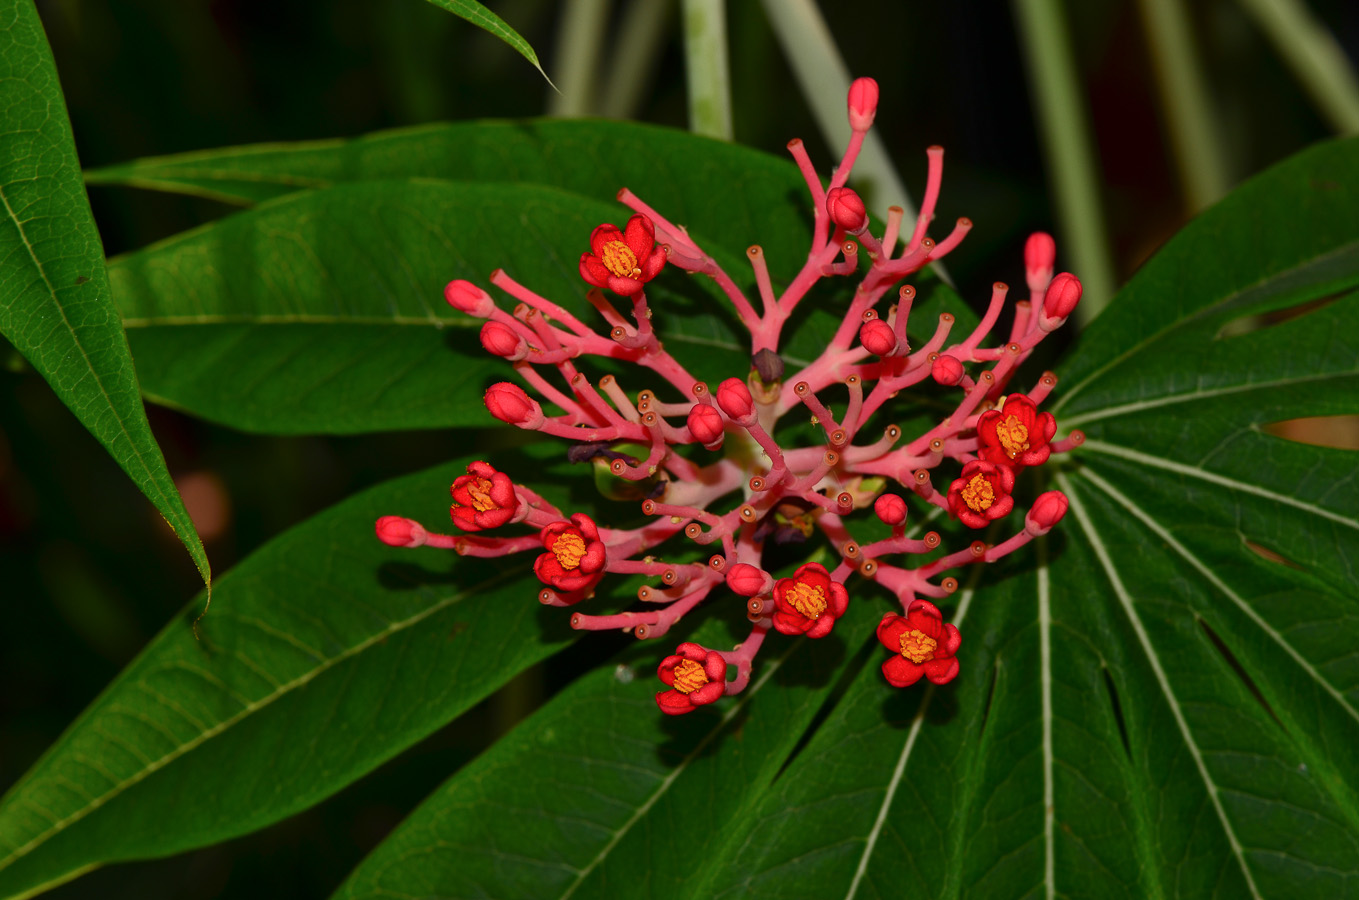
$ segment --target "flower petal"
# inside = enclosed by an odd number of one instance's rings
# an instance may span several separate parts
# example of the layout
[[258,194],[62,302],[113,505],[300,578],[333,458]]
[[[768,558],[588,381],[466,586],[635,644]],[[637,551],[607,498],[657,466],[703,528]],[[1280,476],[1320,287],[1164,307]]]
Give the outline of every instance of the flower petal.
[[898,654],[889,658],[881,667],[884,675],[889,683],[896,687],[907,687],[919,680],[923,673],[923,666],[911,662]]
[[927,678],[933,683],[942,685],[952,680],[958,674],[960,667],[957,658],[950,658],[930,660],[922,665],[921,669]]

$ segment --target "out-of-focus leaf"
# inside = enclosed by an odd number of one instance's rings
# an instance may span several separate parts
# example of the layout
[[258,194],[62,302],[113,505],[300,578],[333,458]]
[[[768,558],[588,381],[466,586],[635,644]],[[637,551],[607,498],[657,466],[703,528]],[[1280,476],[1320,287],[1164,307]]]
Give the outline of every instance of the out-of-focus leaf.
[[156,638],[0,803],[0,897],[28,896],[107,862],[166,855],[254,830],[312,805],[424,737],[569,640],[565,617],[544,623],[528,566],[460,559],[448,550],[387,548],[373,536],[373,522],[382,514],[405,514],[433,523],[447,520],[447,487],[466,461],[385,483],[340,504],[276,538],[217,581],[211,615],[200,624],[202,641],[195,641],[189,624],[197,604]]
[[5,110],[0,140],[0,333],[26,358],[152,502],[188,550],[206,584],[212,582],[208,559],[169,473],[146,418],[127,343],[111,298],[101,242],[87,202],[56,68],[32,0],[0,1],[0,107]]
[[495,36],[517,51],[535,67],[551,86],[551,82],[544,71],[533,48],[513,29],[483,5],[475,0],[427,0],[432,4],[456,15]]

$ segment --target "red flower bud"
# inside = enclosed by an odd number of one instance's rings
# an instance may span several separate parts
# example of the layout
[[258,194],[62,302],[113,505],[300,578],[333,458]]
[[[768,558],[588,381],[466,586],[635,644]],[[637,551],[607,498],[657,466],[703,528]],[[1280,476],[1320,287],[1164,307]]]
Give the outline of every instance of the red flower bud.
[[542,408],[518,386],[508,382],[500,382],[491,386],[485,393],[484,402],[489,412],[498,419],[504,422],[526,428],[536,428],[543,420]]
[[1041,494],[1035,501],[1026,518],[1025,526],[1027,531],[1037,536],[1048,532],[1064,517],[1069,505],[1068,499],[1062,492],[1054,490]]
[[421,525],[414,521],[400,516],[383,516],[376,521],[375,529],[378,539],[389,546],[398,547],[417,547],[423,545],[426,541],[427,532]]
[[848,187],[839,187],[831,189],[827,196],[826,205],[828,216],[838,226],[848,232],[858,234],[868,223],[865,206],[859,195]]
[[485,291],[468,281],[464,280],[456,280],[449,283],[445,289],[445,298],[449,304],[463,312],[478,318],[486,318],[490,316],[495,307],[493,299]]
[[932,365],[931,374],[936,382],[943,385],[956,385],[961,381],[965,373],[963,365],[956,357],[945,355],[937,358]]
[[860,340],[865,349],[872,353],[881,357],[891,356],[896,350],[898,345],[897,337],[891,326],[882,320],[875,318],[864,322],[860,329]]
[[825,567],[818,563],[807,563],[798,568],[792,577],[779,579],[773,587],[773,598],[777,608],[773,616],[773,624],[776,630],[787,635],[805,635],[810,638],[819,638],[829,634],[836,620],[847,610],[848,594],[842,583],[832,581]]
[[485,321],[480,332],[480,340],[484,349],[494,355],[513,360],[522,359],[527,353],[527,345],[523,338],[507,325],[493,321]]
[[857,78],[851,85],[848,94],[848,108],[849,122],[853,131],[866,131],[873,125],[879,98],[879,90],[877,82],[870,77]]
[[718,404],[725,413],[734,420],[743,424],[751,424],[755,419],[754,401],[744,381],[740,378],[732,377],[722,382],[717,391],[716,398]]
[[886,524],[896,526],[903,524],[907,518],[908,510],[904,499],[898,495],[892,494],[883,494],[877,498],[874,504],[874,511],[878,518]]
[[773,588],[773,578],[767,573],[754,565],[739,563],[732,566],[726,573],[726,580],[729,587],[733,592],[745,597],[754,597],[767,592]]
[[1056,250],[1054,240],[1049,234],[1042,232],[1035,232],[1027,239],[1024,250],[1024,256],[1026,271],[1029,278],[1040,276],[1050,278],[1054,267]]
[[724,424],[721,415],[716,408],[706,404],[699,403],[694,405],[688,414],[687,423],[691,435],[703,445],[710,448],[722,441],[724,434]]
[[672,715],[680,715],[688,713],[698,706],[714,702],[725,694],[726,660],[719,652],[709,650],[696,643],[687,642],[679,645],[674,655],[666,657],[658,667],[658,677],[670,689],[656,694],[656,701],[662,712]]
[[1074,311],[1080,301],[1083,289],[1079,279],[1070,273],[1061,273],[1051,281],[1044,296],[1043,307],[1046,317],[1054,319],[1065,319]]

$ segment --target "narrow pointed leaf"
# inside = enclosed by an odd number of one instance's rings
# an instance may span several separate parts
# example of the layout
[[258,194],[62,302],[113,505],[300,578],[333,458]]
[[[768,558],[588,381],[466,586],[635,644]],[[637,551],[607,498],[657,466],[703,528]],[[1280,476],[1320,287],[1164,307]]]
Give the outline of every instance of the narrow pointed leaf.
[[427,0],[432,4],[456,15],[495,36],[517,51],[536,68],[551,85],[551,81],[544,71],[533,48],[513,29],[483,5],[475,0]]
[[6,112],[0,131],[0,332],[33,366],[155,506],[186,547],[206,584],[212,582],[207,556],[168,471],[145,415],[129,348],[111,297],[101,242],[86,198],[56,68],[32,0],[4,0],[0,7],[0,104]]

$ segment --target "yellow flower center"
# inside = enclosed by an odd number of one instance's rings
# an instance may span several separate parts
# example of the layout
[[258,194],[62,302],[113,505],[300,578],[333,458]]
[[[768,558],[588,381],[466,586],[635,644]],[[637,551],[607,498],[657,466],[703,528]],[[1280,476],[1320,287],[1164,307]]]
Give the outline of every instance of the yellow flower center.
[[962,490],[961,495],[967,506],[975,512],[980,513],[985,511],[993,505],[995,498],[995,493],[993,488],[983,475],[977,473]]
[[486,511],[498,508],[496,504],[491,498],[489,494],[492,488],[491,481],[478,477],[468,485],[468,492],[472,500],[472,506],[478,511]]
[[1014,415],[1010,415],[997,425],[996,432],[1002,448],[1009,458],[1013,459],[1021,452],[1029,448],[1028,438],[1029,434],[1025,425]]
[[917,664],[921,664],[931,658],[937,646],[937,641],[918,630],[911,630],[901,635],[900,642],[902,656]]
[[673,671],[674,679],[672,688],[687,695],[709,683],[703,666],[692,660],[685,659],[676,666]]
[[624,242],[616,240],[605,244],[602,249],[601,261],[610,272],[619,277],[637,278],[641,276],[642,272],[635,254]]
[[795,609],[808,619],[817,619],[825,611],[827,604],[824,591],[819,587],[810,586],[797,582],[788,593],[788,600]]
[[573,533],[564,533],[558,537],[552,546],[552,551],[561,566],[565,570],[576,569],[587,552],[585,542],[581,536]]

